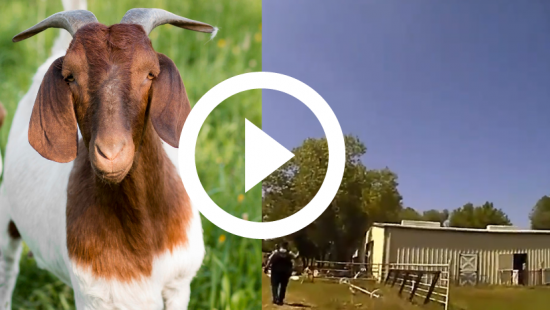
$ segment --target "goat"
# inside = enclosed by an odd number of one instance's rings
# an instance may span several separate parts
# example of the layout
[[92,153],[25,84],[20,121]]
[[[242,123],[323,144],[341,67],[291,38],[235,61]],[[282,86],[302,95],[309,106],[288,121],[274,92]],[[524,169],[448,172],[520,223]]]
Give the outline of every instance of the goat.
[[187,309],[190,296],[190,284],[202,264],[205,252],[200,215],[188,197],[177,169],[177,149],[183,125],[191,109],[181,77],[173,61],[154,50],[148,35],[157,26],[169,24],[190,30],[215,34],[217,29],[205,23],[184,18],[160,9],[130,9],[119,23],[108,27],[99,23],[93,13],[83,10],[58,12],[14,37],[14,43],[23,40],[50,28],[66,29],[73,39],[65,53],[60,47],[39,69],[30,90],[19,103],[10,132],[6,152],[4,182],[0,190],[0,227],[5,227],[0,234],[0,245],[8,255],[3,256],[4,279],[0,278],[0,302],[9,303],[17,274],[17,266],[21,250],[21,239],[27,243],[40,267],[48,270],[74,289],[76,309]]
[[302,272],[301,279],[301,283],[304,283],[305,279],[306,280],[313,283],[316,276],[318,276],[318,271],[315,269],[313,269],[313,270],[306,266]]

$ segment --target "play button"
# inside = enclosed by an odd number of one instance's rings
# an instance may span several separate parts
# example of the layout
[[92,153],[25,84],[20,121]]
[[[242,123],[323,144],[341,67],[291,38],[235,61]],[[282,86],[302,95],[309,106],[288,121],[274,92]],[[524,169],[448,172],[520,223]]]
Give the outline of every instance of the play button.
[[247,119],[245,119],[245,193],[293,157],[293,153],[289,151]]
[[[314,90],[302,82],[286,75],[269,72],[250,72],[227,79],[208,91],[193,107],[183,127],[179,144],[179,170],[182,181],[191,200],[201,214],[215,225],[228,232],[244,238],[263,239],[274,239],[289,235],[306,227],[319,217],[330,206],[340,187],[345,168],[346,158],[344,137],[338,119],[326,101]],[[301,101],[317,116],[325,133],[328,145],[328,165],[324,181],[316,194],[307,205],[297,212],[285,218],[268,222],[250,221],[230,214],[215,203],[203,187],[197,171],[195,156],[197,141],[201,128],[210,113],[227,98],[242,92],[257,89],[268,89],[283,92]],[[245,121],[245,192],[257,184],[267,176],[294,156],[270,137],[248,121]]]

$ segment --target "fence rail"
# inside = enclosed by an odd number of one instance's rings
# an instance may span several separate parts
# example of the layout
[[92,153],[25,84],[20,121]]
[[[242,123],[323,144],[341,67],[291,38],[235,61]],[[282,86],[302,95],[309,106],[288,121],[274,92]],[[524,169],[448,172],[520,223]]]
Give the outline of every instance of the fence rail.
[[322,261],[316,261],[314,268],[317,270],[317,277],[329,279],[345,279],[356,278],[358,274],[360,274],[364,264],[352,262],[344,262]]
[[351,289],[357,290],[376,298],[381,297],[378,290],[371,291],[351,283],[355,279],[369,280],[392,287],[396,286],[399,287],[399,296],[408,293],[410,301],[415,297],[423,299],[425,303],[432,302],[440,304],[447,310],[449,303],[450,269],[450,262],[447,264],[404,264],[400,263],[380,264],[375,264],[348,262],[317,261],[313,267],[315,270],[315,277],[329,279],[339,280],[340,283],[349,285]]
[[409,293],[409,300],[412,301],[415,296],[424,300],[424,304],[434,302],[443,305],[445,310],[448,310],[449,298],[449,288],[450,284],[449,271],[450,263],[448,264],[390,264],[385,279],[384,284],[393,286],[398,285],[400,297],[405,292]]

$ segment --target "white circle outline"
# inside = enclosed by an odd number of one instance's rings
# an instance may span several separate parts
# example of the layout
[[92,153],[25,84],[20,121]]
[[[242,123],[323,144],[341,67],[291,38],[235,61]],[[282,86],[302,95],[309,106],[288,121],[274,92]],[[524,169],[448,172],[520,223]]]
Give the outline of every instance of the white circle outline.
[[[186,120],[181,135],[178,154],[180,175],[191,201],[207,219],[217,226],[232,234],[251,239],[271,239],[286,236],[302,229],[310,224],[324,212],[337,194],[343,177],[345,165],[345,142],[341,127],[333,111],[325,100],[314,90],[306,84],[294,78],[281,74],[269,72],[253,72],[234,76],[218,84],[207,92],[194,106]],[[208,115],[224,100],[238,93],[255,89],[267,89],[276,90],[291,95],[306,105],[320,121],[328,142],[329,154],[328,168],[323,182],[318,192],[306,206],[296,213],[286,218],[271,222],[253,222],[238,218],[228,213],[217,205],[203,188],[197,172],[195,160],[195,152],[199,132]]]

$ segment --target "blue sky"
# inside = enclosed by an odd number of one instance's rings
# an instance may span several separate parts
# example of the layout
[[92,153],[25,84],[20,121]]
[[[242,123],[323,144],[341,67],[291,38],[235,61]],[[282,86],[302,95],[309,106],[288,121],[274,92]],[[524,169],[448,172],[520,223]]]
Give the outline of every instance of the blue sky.
[[[358,136],[369,148],[363,162],[370,168],[382,168],[387,166],[398,174],[405,205],[419,210],[457,208],[468,202],[481,205],[486,199],[504,210],[517,226],[529,226],[528,213],[541,196],[550,194],[550,17],[550,1],[483,0],[427,1],[423,0],[361,1],[278,0],[263,2],[263,70],[287,74],[308,84],[324,97],[336,114],[344,132]],[[289,149],[298,146],[306,137],[320,137],[324,135],[319,122],[307,107],[294,98],[274,91],[263,91],[263,111],[262,130]]]

